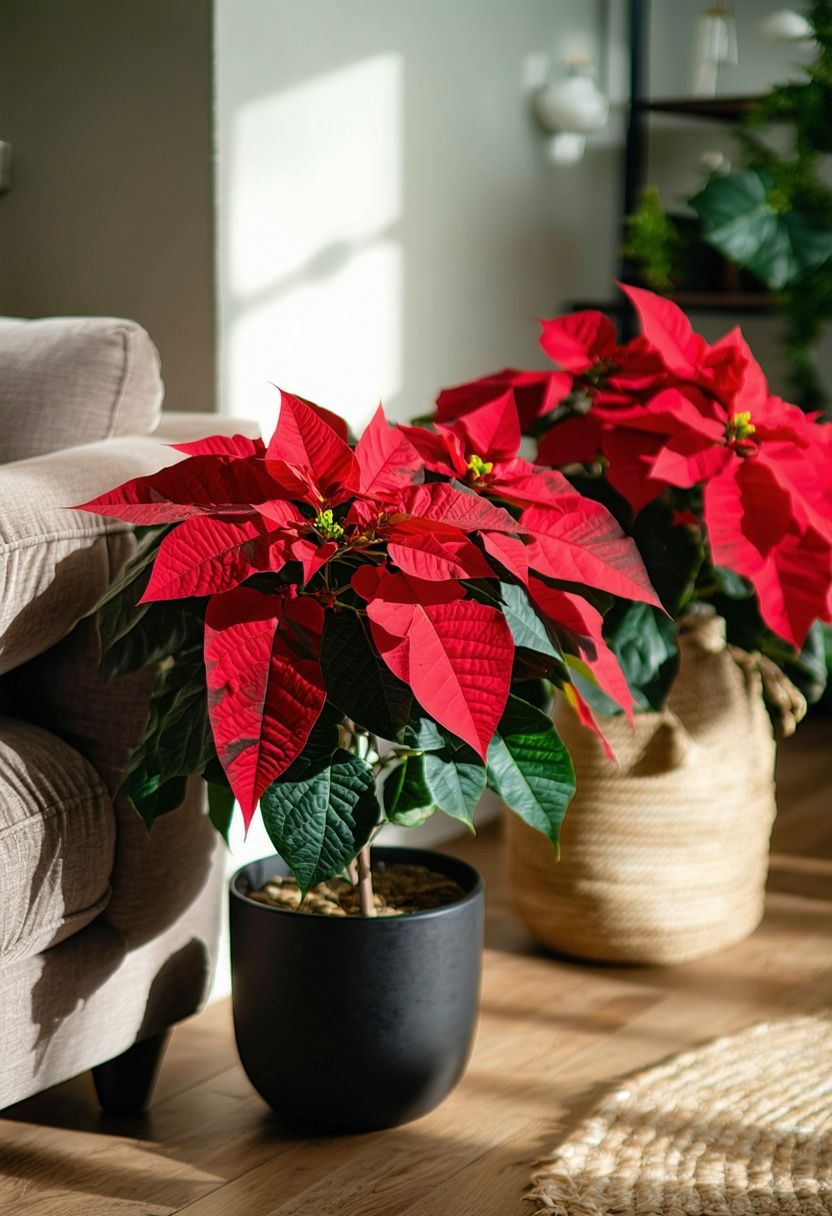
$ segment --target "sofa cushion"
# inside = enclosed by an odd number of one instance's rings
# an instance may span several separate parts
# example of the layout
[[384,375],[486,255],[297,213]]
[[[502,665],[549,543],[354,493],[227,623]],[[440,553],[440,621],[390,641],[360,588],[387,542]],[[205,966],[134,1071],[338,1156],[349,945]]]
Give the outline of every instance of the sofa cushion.
[[158,353],[146,331],[133,321],[109,318],[50,318],[32,321],[0,317],[0,464],[118,435],[149,433],[158,421],[163,394]]
[[89,500],[125,480],[153,472],[181,456],[150,437],[124,437],[57,452],[0,467],[0,675],[49,648],[70,632],[79,619],[92,610],[133,547],[131,526],[68,508]]
[[4,716],[0,720],[0,963],[30,956],[78,932],[101,912],[109,900],[115,843],[115,820],[111,800],[103,783],[90,764],[65,743],[39,727]]

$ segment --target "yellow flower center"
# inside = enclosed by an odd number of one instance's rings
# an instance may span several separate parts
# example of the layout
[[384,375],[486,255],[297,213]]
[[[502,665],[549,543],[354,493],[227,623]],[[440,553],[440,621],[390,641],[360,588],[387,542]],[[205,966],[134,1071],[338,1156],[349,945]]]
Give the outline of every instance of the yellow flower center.
[[474,480],[479,479],[491,473],[493,469],[493,462],[484,461],[480,456],[474,454],[469,459],[467,463],[467,467]]
[[323,538],[330,540],[340,540],[343,536],[344,530],[340,523],[334,520],[333,512],[330,508],[319,512],[314,521],[314,527]]
[[729,441],[743,440],[749,438],[755,433],[756,429],[755,425],[751,421],[751,411],[743,411],[735,414],[728,420],[726,431],[726,435]]

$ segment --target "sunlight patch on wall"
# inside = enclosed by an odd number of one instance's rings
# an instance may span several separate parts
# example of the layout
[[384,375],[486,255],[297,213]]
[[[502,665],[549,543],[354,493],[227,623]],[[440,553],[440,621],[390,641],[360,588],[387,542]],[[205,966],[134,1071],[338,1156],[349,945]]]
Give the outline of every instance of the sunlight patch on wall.
[[231,329],[227,353],[233,414],[255,418],[267,437],[276,423],[278,399],[274,384],[323,404],[346,417],[356,429],[368,420],[380,400],[390,401],[402,388],[402,324],[403,254],[397,241],[377,240],[347,256],[340,268],[319,279],[303,279],[286,292],[279,292],[257,305],[242,310]]
[[268,434],[276,416],[276,396],[270,381],[342,412],[356,426],[367,419],[380,398],[391,399],[402,389],[403,252],[395,230],[402,212],[402,141],[403,63],[400,55],[385,54],[336,70],[241,108],[232,122],[227,204],[223,217],[224,320],[228,327],[223,370],[223,412],[258,419]]

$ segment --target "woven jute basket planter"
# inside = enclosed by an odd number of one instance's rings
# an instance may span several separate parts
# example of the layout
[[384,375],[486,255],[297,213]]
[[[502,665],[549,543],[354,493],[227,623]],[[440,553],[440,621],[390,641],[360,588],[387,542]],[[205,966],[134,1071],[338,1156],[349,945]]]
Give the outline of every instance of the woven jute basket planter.
[[[618,963],[673,964],[704,956],[744,939],[762,918],[769,840],[776,809],[774,782],[775,741],[763,696],[763,676],[772,677],[764,662],[727,647],[723,621],[714,617],[694,622],[680,630],[680,669],[664,711],[636,714],[635,730],[623,716],[604,719],[603,728],[619,762],[609,761],[596,737],[578,723],[566,706],[556,707],[556,723],[576,763],[577,789],[563,828],[560,862],[546,839],[513,815],[507,815],[510,878],[515,905],[534,936],[551,949],[577,957]],[[793,717],[799,715],[800,694],[784,693],[778,672],[780,700],[792,702]]]

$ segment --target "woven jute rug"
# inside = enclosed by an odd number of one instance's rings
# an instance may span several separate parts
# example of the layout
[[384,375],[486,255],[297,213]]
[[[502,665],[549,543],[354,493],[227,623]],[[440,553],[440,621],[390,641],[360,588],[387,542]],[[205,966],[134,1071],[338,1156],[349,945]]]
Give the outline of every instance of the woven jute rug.
[[733,1036],[722,1038],[627,1079],[605,1098],[590,1117],[535,1171],[531,1199],[539,1216],[827,1216],[832,1212],[832,1012],[762,1024]]

